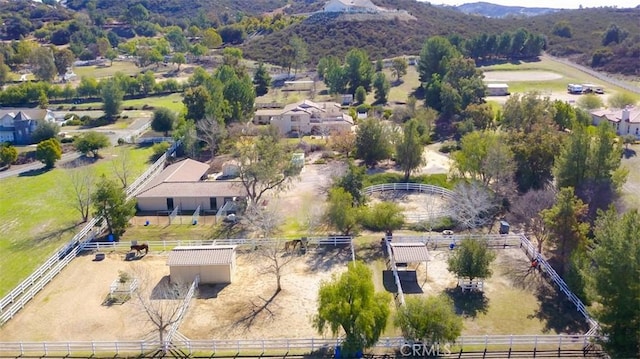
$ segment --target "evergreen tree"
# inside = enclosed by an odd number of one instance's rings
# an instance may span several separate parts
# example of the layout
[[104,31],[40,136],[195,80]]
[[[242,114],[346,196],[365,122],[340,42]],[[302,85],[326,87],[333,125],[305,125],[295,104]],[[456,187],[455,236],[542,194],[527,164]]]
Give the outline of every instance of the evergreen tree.
[[255,87],[256,96],[261,96],[266,95],[268,91],[271,83],[271,78],[263,63],[261,61],[258,65],[254,74],[253,83]]

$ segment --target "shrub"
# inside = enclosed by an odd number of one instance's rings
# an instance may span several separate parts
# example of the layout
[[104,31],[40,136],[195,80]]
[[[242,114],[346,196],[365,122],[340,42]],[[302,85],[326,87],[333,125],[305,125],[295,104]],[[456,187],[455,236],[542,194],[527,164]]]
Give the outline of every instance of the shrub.
[[117,140],[117,144],[120,145],[122,145],[126,143],[126,141],[122,138],[118,138]]
[[415,231],[425,232],[430,230],[434,232],[441,232],[445,230],[453,230],[456,226],[456,222],[450,217],[444,217],[439,219],[435,222],[431,223],[427,221],[423,221],[418,223],[413,223],[408,226],[410,230]]
[[321,158],[321,159],[316,160],[314,163],[315,164],[319,165],[323,164],[327,164],[327,161],[326,160]]
[[453,141],[449,141],[451,142],[446,142],[439,148],[439,152],[444,153],[449,153],[460,149],[460,148],[457,142]]
[[154,161],[161,157],[165,152],[169,149],[170,145],[168,142],[160,142],[162,143],[157,143],[152,146],[152,152],[153,150],[152,158]]

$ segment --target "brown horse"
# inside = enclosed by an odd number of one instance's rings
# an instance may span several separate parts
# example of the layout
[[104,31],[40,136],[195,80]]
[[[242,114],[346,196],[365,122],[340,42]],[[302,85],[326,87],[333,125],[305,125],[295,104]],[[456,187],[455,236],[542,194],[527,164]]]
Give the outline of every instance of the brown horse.
[[147,254],[149,249],[148,244],[144,243],[145,244],[135,245],[131,245],[130,250],[136,250],[136,254],[138,254],[139,255],[142,251],[143,249],[145,252],[145,254]]

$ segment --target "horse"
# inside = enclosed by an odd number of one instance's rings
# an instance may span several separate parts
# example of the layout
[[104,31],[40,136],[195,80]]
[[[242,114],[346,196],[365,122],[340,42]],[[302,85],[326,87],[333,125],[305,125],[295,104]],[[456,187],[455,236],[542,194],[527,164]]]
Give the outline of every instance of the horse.
[[148,244],[144,243],[145,244],[135,245],[131,245],[130,250],[135,250],[136,252],[136,254],[140,254],[143,249],[147,255],[149,247]]

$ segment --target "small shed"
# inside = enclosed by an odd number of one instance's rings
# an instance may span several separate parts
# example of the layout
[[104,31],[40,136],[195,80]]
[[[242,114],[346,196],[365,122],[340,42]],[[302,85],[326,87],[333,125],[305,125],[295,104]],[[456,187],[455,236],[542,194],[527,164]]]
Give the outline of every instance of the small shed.
[[487,84],[487,94],[490,96],[505,96],[509,95],[509,89],[507,84],[503,83],[494,83],[492,84]]
[[240,170],[239,163],[236,161],[232,160],[224,163],[223,162],[222,169],[222,175],[225,177],[237,177],[239,173],[239,168]]
[[176,247],[170,252],[167,263],[170,268],[170,277],[172,282],[190,283],[199,275],[201,284],[216,284],[231,283],[233,278],[236,264],[236,246],[230,246],[210,245],[208,246],[182,246]]

